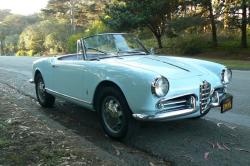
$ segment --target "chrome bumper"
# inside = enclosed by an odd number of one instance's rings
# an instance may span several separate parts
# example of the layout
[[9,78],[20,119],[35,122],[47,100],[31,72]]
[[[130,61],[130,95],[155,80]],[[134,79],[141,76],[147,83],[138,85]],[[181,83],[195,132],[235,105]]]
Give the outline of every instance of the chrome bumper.
[[186,110],[181,110],[169,112],[163,112],[157,113],[154,115],[138,114],[133,114],[133,117],[138,120],[147,121],[159,121],[175,118],[180,116],[184,116],[196,112],[196,109],[184,109]]
[[[132,115],[135,119],[143,121],[161,121],[173,119],[179,117],[184,116],[197,112],[199,109],[195,106],[194,108],[190,109],[186,109],[173,111],[165,112],[158,112],[152,115],[144,114],[134,114]],[[228,93],[224,93],[223,95],[216,94],[213,98],[209,105],[210,106],[206,109],[210,109],[216,107],[220,107],[222,103],[222,101],[228,98],[228,97],[232,97],[232,95]]]
[[29,79],[29,83],[32,83],[33,85],[34,81],[33,79]]

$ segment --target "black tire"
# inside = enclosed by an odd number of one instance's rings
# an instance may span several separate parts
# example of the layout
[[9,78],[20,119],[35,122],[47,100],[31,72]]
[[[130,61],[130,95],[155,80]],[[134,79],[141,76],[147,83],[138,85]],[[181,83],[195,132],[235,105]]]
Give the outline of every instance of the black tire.
[[36,76],[35,83],[35,87],[37,99],[39,103],[41,106],[46,108],[53,107],[53,106],[55,102],[55,97],[50,94],[48,94],[45,90],[45,86],[43,78],[42,78],[41,74],[39,74]]
[[[134,118],[132,118],[132,115],[130,109],[124,96],[117,88],[111,87],[106,87],[102,89],[102,90],[99,94],[97,99],[96,106],[102,127],[105,133],[111,138],[119,140],[129,135],[134,124]],[[115,126],[112,126],[111,122],[113,119],[113,121],[117,121]]]

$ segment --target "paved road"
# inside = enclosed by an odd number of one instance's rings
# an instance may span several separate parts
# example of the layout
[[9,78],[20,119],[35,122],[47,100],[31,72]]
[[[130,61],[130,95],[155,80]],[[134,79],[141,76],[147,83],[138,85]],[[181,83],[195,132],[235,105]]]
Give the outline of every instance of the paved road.
[[[233,81],[228,90],[234,95],[234,107],[232,111],[221,115],[218,110],[212,110],[204,119],[196,120],[184,120],[175,122],[157,123],[144,123],[134,137],[125,141],[124,144],[130,147],[141,150],[165,160],[170,160],[179,165],[250,165],[250,153],[234,150],[238,148],[250,148],[249,142],[250,136],[250,71],[233,71]],[[84,137],[91,135],[88,139],[104,149],[108,151],[110,142],[107,142],[100,134],[100,129],[98,124],[96,124],[97,119],[95,113],[84,111],[79,107],[63,101],[58,101],[55,108],[51,111],[45,110],[49,117],[57,117],[53,119],[61,123],[70,129],[74,130]],[[0,57],[0,82],[4,83],[33,98],[35,97],[34,86],[29,84],[27,81],[31,76],[31,66],[33,61],[38,58],[20,57]],[[65,122],[64,120],[69,117],[74,118],[77,122]],[[209,152],[210,156],[210,160],[204,160],[204,154]],[[226,150],[219,145],[226,143],[230,150]],[[218,123],[224,123],[219,128]],[[240,161],[235,156],[240,157]],[[82,124],[81,128],[78,124]],[[94,138],[98,135],[98,139]]]

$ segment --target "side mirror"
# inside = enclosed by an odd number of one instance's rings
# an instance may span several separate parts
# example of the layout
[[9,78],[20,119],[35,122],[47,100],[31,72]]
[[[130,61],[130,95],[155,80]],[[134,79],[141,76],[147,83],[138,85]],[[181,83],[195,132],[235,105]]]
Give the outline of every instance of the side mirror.
[[153,48],[150,49],[150,54],[153,55],[155,55],[155,49]]

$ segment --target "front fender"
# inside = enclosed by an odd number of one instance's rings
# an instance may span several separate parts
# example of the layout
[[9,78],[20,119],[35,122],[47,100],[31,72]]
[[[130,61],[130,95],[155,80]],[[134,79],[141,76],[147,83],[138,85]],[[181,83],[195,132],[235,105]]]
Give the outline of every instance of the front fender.
[[[108,81],[112,82],[118,86],[122,91],[127,101],[127,102],[133,113],[137,113],[142,112],[146,110],[150,110],[154,111],[155,109],[154,105],[155,105],[157,98],[152,95],[151,90],[151,84],[154,79],[159,75],[153,72],[142,70],[144,69],[137,69],[135,70],[131,67],[124,65],[118,64],[120,65],[110,64],[100,64],[100,62],[91,62],[86,68],[86,75],[89,81],[85,82],[86,87],[89,87],[89,92],[88,100],[93,102],[94,98],[95,91],[99,84],[104,81]],[[95,63],[99,63],[98,65]]]

